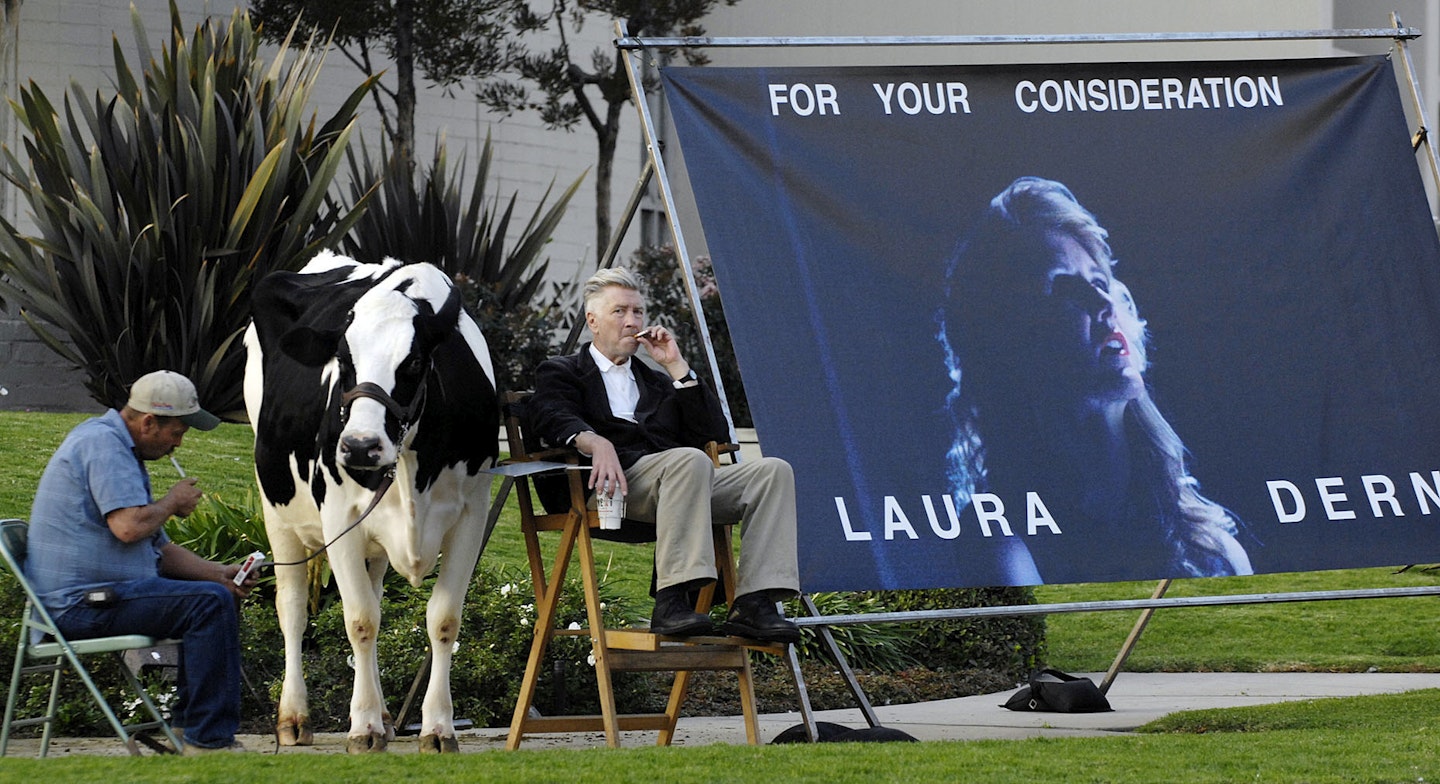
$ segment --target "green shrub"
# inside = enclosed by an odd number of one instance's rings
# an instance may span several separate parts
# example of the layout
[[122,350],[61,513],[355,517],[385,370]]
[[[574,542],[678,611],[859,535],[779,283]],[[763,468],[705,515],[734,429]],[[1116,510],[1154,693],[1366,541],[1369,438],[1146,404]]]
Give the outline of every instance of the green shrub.
[[267,553],[271,550],[255,490],[251,490],[240,502],[233,503],[213,494],[207,494],[193,513],[187,517],[174,519],[166,523],[166,532],[174,542],[215,561],[228,563],[241,561],[252,552],[259,550]]
[[559,336],[564,330],[578,297],[573,285],[554,284],[547,304],[524,304],[508,307],[502,306],[503,297],[496,287],[462,275],[457,281],[466,311],[475,319],[485,337],[494,361],[498,389],[503,392],[533,389],[534,370],[545,360],[561,352]]
[[[921,652],[909,629],[897,624],[856,624],[828,627],[837,647],[852,668],[895,671],[918,665]],[[883,612],[885,608],[877,594],[850,592],[822,592],[813,594],[810,598],[822,615],[844,615]],[[829,656],[815,628],[802,628],[802,640],[796,647],[802,659],[825,660]],[[798,602],[792,602],[787,608],[787,615],[798,615]]]
[[[904,624],[906,634],[917,646],[917,658],[924,667],[935,670],[951,670],[990,669],[1004,672],[1016,678],[1023,678],[1045,658],[1045,616],[1024,615],[1018,616],[969,618]],[[905,612],[960,608],[1035,604],[1033,588],[1025,587],[993,587],[964,589],[937,589],[875,592],[871,593],[885,612]]]
[[[829,627],[838,648],[853,668],[881,672],[899,672],[914,668],[941,671],[989,670],[1020,679],[1045,658],[1045,628],[1043,616],[1009,616],[916,622],[846,625]],[[1032,588],[999,588],[973,589],[935,589],[902,591],[824,592],[810,595],[822,616],[900,612],[1028,604],[1035,603]],[[798,651],[804,660],[825,660],[829,657],[815,629],[806,627]],[[786,606],[788,615],[803,615],[795,601]]]

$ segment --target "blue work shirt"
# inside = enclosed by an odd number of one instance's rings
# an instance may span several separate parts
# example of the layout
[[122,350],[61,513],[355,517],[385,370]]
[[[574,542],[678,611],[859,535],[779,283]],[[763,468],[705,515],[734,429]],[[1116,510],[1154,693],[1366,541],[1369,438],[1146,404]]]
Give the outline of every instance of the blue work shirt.
[[138,543],[126,544],[116,537],[106,523],[106,514],[119,509],[148,505],[152,500],[149,474],[119,411],[113,410],[75,426],[52,456],[39,482],[31,512],[25,572],[45,606],[57,615],[78,603],[86,591],[107,584],[157,576],[161,547],[169,540],[162,530]]

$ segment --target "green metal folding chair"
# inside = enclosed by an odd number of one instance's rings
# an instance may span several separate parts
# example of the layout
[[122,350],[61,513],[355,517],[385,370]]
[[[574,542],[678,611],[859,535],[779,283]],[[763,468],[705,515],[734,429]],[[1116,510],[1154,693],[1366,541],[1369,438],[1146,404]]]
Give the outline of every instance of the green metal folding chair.
[[[28,526],[24,520],[9,519],[0,521],[0,555],[25,592],[26,600],[20,623],[19,638],[0,736],[0,758],[6,755],[12,729],[43,724],[39,757],[47,756],[57,712],[57,703],[62,672],[69,666],[79,677],[131,755],[140,756],[140,743],[158,753],[173,753],[181,747],[179,740],[134,672],[124,661],[123,654],[130,650],[148,648],[169,643],[144,635],[126,635],[70,641],[60,632],[24,574]],[[150,720],[127,724],[120,719],[92,678],[82,661],[82,657],[109,653],[119,659],[126,680],[138,697]],[[52,672],[46,715],[32,718],[15,718],[23,675]],[[169,742],[169,746],[152,736],[158,732]]]

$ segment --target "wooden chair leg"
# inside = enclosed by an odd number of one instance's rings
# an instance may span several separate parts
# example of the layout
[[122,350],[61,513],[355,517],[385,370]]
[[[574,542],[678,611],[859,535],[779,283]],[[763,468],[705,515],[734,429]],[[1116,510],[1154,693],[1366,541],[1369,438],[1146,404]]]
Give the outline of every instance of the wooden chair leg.
[[670,695],[665,712],[667,726],[661,730],[657,739],[657,746],[670,746],[673,740],[683,704],[687,694],[691,671],[686,670],[674,671],[674,678]]
[[537,597],[537,614],[531,648],[506,743],[506,750],[517,750],[524,734],[524,727],[533,703],[537,684],[546,649],[553,632],[554,620],[567,567],[577,539],[574,526],[562,533],[549,581],[545,581],[542,575],[533,576],[536,586],[540,587],[541,592]]
[[[733,607],[738,583],[738,577],[733,549],[733,526],[721,526],[715,528],[714,534],[717,568],[722,576],[726,591],[726,599],[727,607]],[[744,665],[738,674],[739,693],[746,730],[747,742],[751,745],[759,745],[758,711],[754,693],[754,685],[749,653],[746,651]]]
[[592,641],[592,652],[595,659],[594,667],[597,679],[597,688],[607,746],[618,749],[620,743],[618,713],[614,695],[613,678],[602,610],[592,542],[588,526],[583,521],[579,526],[579,545],[587,613]]
[[728,606],[732,606],[735,598],[738,578],[732,544],[733,526],[726,525],[713,527],[713,536],[717,571],[725,589],[725,601]]
[[744,652],[745,662],[743,667],[738,674],[738,682],[747,741],[748,745],[759,745],[758,711],[754,693],[754,685],[749,657],[749,652]]

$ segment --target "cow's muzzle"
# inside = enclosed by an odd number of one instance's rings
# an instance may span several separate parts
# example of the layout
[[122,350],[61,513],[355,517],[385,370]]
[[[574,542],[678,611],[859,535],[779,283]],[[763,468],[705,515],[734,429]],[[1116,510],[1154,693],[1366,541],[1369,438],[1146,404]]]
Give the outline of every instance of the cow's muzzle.
[[346,436],[341,439],[340,449],[344,465],[352,469],[362,470],[380,467],[383,450],[381,439],[373,434],[364,436]]

